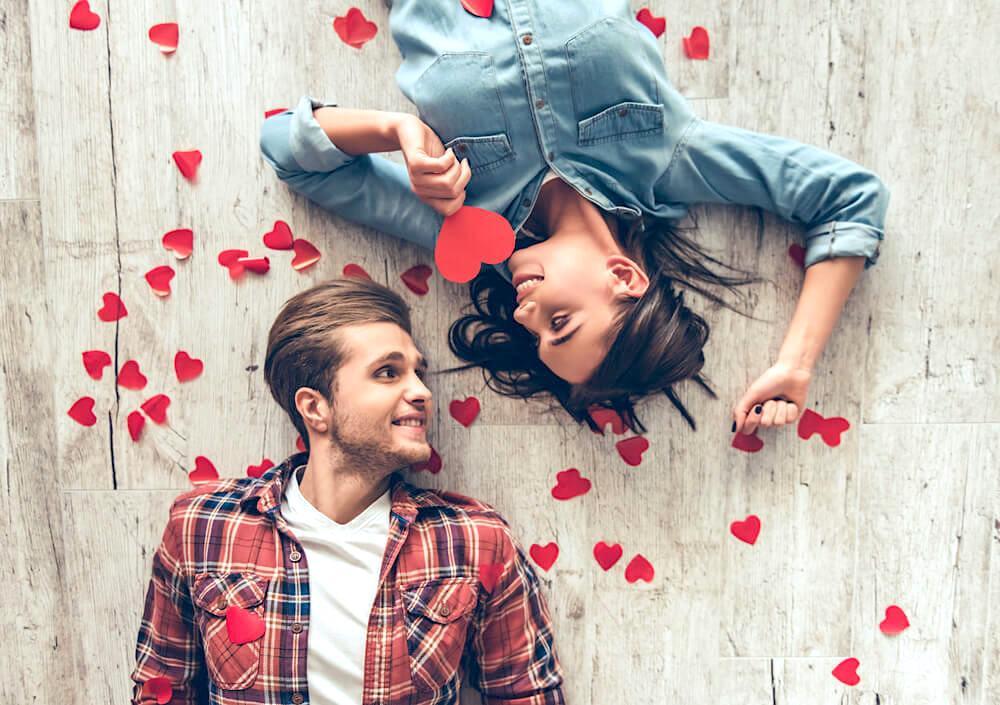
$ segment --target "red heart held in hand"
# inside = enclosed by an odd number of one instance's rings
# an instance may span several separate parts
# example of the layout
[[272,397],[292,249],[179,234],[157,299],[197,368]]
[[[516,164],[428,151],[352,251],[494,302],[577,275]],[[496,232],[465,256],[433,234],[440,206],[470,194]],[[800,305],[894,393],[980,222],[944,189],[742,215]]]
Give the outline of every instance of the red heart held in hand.
[[459,283],[468,282],[478,274],[483,263],[496,264],[505,261],[514,250],[515,236],[509,222],[502,216],[487,210],[471,206],[464,206],[443,221],[435,246],[435,260],[438,270],[445,279]]
[[691,36],[683,38],[683,42],[684,50],[688,58],[698,60],[704,60],[708,58],[709,54],[709,36],[706,29],[700,26],[692,27]]
[[75,421],[80,424],[87,427],[92,426],[96,423],[96,416],[93,411],[95,401],[93,397],[85,396],[79,399],[72,405],[68,411],[68,415]]
[[806,252],[805,248],[798,244],[791,244],[788,249],[788,255],[800,268],[805,269],[805,260]]
[[260,478],[270,468],[274,467],[274,463],[268,458],[264,458],[259,465],[248,465],[246,472],[246,476],[254,478]]
[[180,350],[175,354],[174,363],[175,374],[179,382],[183,383],[195,379],[202,373],[204,366],[202,360],[191,357],[187,352]]
[[91,11],[88,0],[80,0],[72,7],[69,19],[69,24],[70,28],[83,31],[95,30],[100,25],[100,17]]
[[885,619],[879,625],[880,630],[885,634],[890,636],[899,634],[910,626],[907,616],[902,609],[895,605],[890,605],[885,612]]
[[493,0],[461,0],[461,4],[466,11],[475,16],[483,18],[489,18],[492,13],[494,4]]
[[370,22],[359,8],[351,7],[345,16],[337,16],[332,23],[336,33],[342,41],[356,49],[360,49],[363,45],[376,36],[378,28],[374,22]]
[[103,294],[103,306],[97,313],[99,320],[106,322],[113,322],[125,317],[129,314],[128,313],[123,302],[117,294],[110,292]]
[[138,362],[134,360],[128,360],[122,367],[119,372],[117,379],[117,384],[124,388],[132,390],[141,390],[147,385],[147,378],[141,373]]
[[163,246],[168,250],[173,252],[177,259],[182,260],[190,256],[193,250],[193,230],[184,228],[172,230],[163,235],[162,242]]
[[171,401],[167,395],[163,394],[157,394],[141,404],[140,408],[144,411],[149,418],[158,424],[162,424],[166,422],[166,413]]
[[93,379],[100,380],[103,375],[103,369],[107,366],[111,364],[111,358],[109,354],[100,350],[90,350],[82,353],[83,364],[88,375]]
[[198,168],[202,160],[202,153],[198,150],[191,150],[187,151],[175,151],[172,155],[178,169],[184,178],[192,182],[197,176]]
[[261,257],[257,258],[240,258],[235,262],[246,271],[250,271],[256,274],[266,274],[269,270],[269,259],[266,257]]
[[847,685],[852,686],[856,685],[861,681],[856,671],[859,665],[858,659],[852,657],[844,660],[837,665],[832,671],[832,675],[840,681]]
[[142,693],[145,696],[149,696],[153,697],[158,705],[166,705],[171,701],[173,692],[171,682],[166,676],[158,676],[148,680],[143,684]]
[[606,426],[610,423],[613,435],[620,435],[624,433],[626,429],[625,421],[616,410],[599,407],[592,407],[589,413],[590,416],[598,426],[598,430],[592,430],[596,434],[603,435]]
[[148,36],[151,41],[158,46],[161,52],[167,55],[171,54],[175,52],[178,44],[178,24],[174,22],[152,25],[148,31]]
[[665,31],[666,25],[666,21],[665,17],[652,15],[651,11],[647,8],[643,8],[637,13],[636,18],[639,22],[645,26],[657,37],[662,36]]
[[292,261],[292,268],[297,271],[301,271],[313,265],[320,260],[321,256],[320,251],[316,247],[306,240],[299,238],[294,240],[293,244],[293,248],[295,255]]
[[195,463],[195,469],[189,472],[189,480],[194,484],[214,481],[219,479],[218,473],[213,463],[204,456],[196,456]]
[[265,622],[256,613],[236,605],[231,605],[227,607],[225,618],[228,638],[234,644],[243,644],[255,641],[263,636],[265,632]]
[[165,297],[171,294],[170,283],[175,275],[173,268],[166,265],[153,268],[145,274],[145,278],[154,294],[160,297]]
[[747,516],[745,520],[741,521],[733,521],[730,525],[730,533],[740,540],[751,545],[755,543],[759,535],[761,528],[761,523],[759,517],[751,514]]
[[590,490],[592,485],[590,480],[581,476],[579,470],[575,468],[571,468],[560,472],[556,475],[557,483],[551,490],[551,494],[555,499],[565,501],[586,494]]
[[145,418],[137,411],[131,411],[127,417],[127,425],[130,437],[132,438],[133,442],[138,442],[143,428],[145,424]]
[[443,466],[442,459],[432,445],[430,458],[426,461],[415,463],[411,465],[411,471],[416,472],[427,471],[432,474],[436,474],[440,472]]
[[798,425],[797,431],[800,438],[807,440],[815,433],[819,433],[824,442],[831,447],[839,446],[841,440],[841,434],[847,431],[850,427],[850,423],[842,417],[832,417],[826,418],[810,409],[805,409]]
[[280,108],[269,109],[264,112],[264,119],[267,119],[275,115],[280,114],[287,111],[289,109],[286,107],[278,107]]
[[630,466],[638,466],[642,461],[642,455],[649,447],[649,442],[644,436],[634,436],[623,440],[615,444],[619,454],[626,463]]
[[623,547],[619,544],[608,544],[603,541],[599,541],[593,548],[593,554],[595,559],[603,570],[607,571],[617,563],[621,558],[623,554]]
[[470,426],[478,416],[480,412],[480,404],[478,398],[471,396],[462,401],[456,400],[452,400],[449,405],[449,412],[452,417],[461,424],[466,427]]
[[404,284],[414,293],[418,295],[426,295],[429,290],[428,280],[433,270],[427,265],[420,264],[410,268],[403,273],[400,277]]
[[235,280],[241,277],[245,270],[243,266],[239,263],[239,259],[243,258],[248,256],[248,251],[239,249],[222,250],[217,257],[219,264],[227,268],[231,279]]
[[760,451],[764,446],[763,440],[758,437],[755,430],[753,434],[744,434],[737,432],[734,436],[731,443],[732,447],[745,452],[752,453]]
[[550,569],[558,557],[559,553],[559,545],[554,542],[550,542],[543,546],[533,543],[529,549],[529,554],[532,559],[542,570],[547,571]]
[[479,574],[479,580],[483,586],[487,593],[491,593],[494,589],[503,571],[503,564],[485,564],[480,567]]
[[639,580],[643,580],[647,582],[652,582],[654,575],[654,570],[652,565],[642,554],[637,554],[628,564],[625,571],[625,578],[627,582],[634,583]]
[[345,265],[342,271],[343,276],[348,277],[354,277],[371,280],[370,275],[360,266],[354,263],[350,263]]
[[276,220],[272,229],[263,235],[263,244],[270,249],[281,250],[292,250],[294,239],[293,233],[287,223],[281,220]]

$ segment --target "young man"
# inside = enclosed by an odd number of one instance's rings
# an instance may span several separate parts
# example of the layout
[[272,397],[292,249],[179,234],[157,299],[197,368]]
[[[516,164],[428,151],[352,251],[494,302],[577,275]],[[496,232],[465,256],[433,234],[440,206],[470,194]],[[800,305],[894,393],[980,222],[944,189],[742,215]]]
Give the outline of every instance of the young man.
[[432,413],[432,397],[423,380],[427,363],[412,341],[408,307],[400,297],[381,285],[358,279],[336,279],[306,290],[287,301],[270,330],[264,373],[272,394],[307,443],[307,452],[294,454],[259,478],[227,479],[195,487],[174,500],[161,544],[156,550],[136,652],[133,703],[154,704],[166,688],[174,703],[281,703],[323,705],[420,705],[457,703],[464,661],[472,682],[489,705],[563,705],[562,676],[554,649],[549,614],[532,567],[504,519],[488,505],[454,493],[421,489],[404,481],[397,470],[431,457],[425,432]]

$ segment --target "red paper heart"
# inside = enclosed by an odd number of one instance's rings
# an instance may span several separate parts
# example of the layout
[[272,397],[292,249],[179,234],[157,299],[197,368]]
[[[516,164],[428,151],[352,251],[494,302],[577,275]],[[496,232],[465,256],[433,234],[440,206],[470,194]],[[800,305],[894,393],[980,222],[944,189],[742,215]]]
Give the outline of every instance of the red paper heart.
[[624,420],[619,413],[614,410],[600,407],[593,407],[590,411],[589,415],[599,427],[599,430],[592,431],[597,434],[602,435],[608,423],[610,423],[613,435],[620,435],[624,433],[626,429],[626,425]]
[[274,224],[273,228],[263,236],[263,244],[269,248],[277,250],[292,250],[294,239],[293,233],[287,223],[281,220],[277,220]]
[[230,277],[233,281],[239,278],[243,275],[245,268],[239,263],[239,259],[247,257],[249,253],[246,250],[234,249],[220,251],[217,260],[220,265],[228,268]]
[[287,111],[289,109],[286,107],[273,108],[275,109],[266,110],[264,114],[264,118],[267,119],[275,115],[280,114]]
[[335,31],[342,41],[356,49],[360,49],[364,44],[376,36],[378,28],[374,22],[370,22],[359,8],[351,7],[345,16],[339,16],[334,19],[333,24]]
[[229,640],[234,644],[243,644],[255,641],[263,636],[265,632],[265,622],[256,613],[236,605],[229,605],[226,611],[226,627]]
[[414,472],[428,471],[432,474],[436,474],[440,472],[443,466],[442,459],[435,449],[431,447],[431,457],[426,461],[412,464],[410,469]]
[[342,271],[344,277],[356,277],[371,280],[370,276],[363,268],[356,264],[350,263],[345,265]]
[[195,463],[195,469],[189,472],[189,480],[194,484],[215,481],[219,479],[218,473],[213,463],[204,456],[196,456]]
[[666,25],[666,21],[665,17],[658,16],[654,16],[648,8],[643,8],[637,13],[636,18],[639,22],[645,26],[657,37],[662,36],[665,31]]
[[69,19],[69,26],[73,29],[84,31],[94,30],[100,25],[100,17],[91,11],[88,0],[80,0],[72,7]]
[[172,155],[177,167],[184,178],[192,182],[197,176],[198,168],[202,160],[202,153],[198,150],[192,150],[188,151],[175,151]]
[[295,444],[298,451],[301,452],[306,452],[306,447],[303,440],[300,435],[296,440]]
[[127,417],[127,425],[130,436],[134,442],[138,442],[143,428],[145,424],[145,418],[137,411],[131,411]]
[[826,418],[810,409],[806,409],[800,419],[797,430],[800,438],[807,440],[815,433],[819,433],[824,442],[831,447],[839,446],[841,440],[841,434],[847,431],[850,427],[850,423],[842,417],[832,417]]
[[96,422],[96,416],[93,411],[95,401],[93,397],[85,396],[79,399],[72,405],[68,411],[68,415],[75,421],[84,426],[93,426]]
[[542,570],[547,571],[550,569],[558,557],[559,553],[559,545],[554,542],[550,542],[544,546],[533,543],[529,549],[529,554],[532,559]]
[[418,295],[426,295],[429,290],[428,280],[433,270],[427,265],[420,264],[410,268],[403,273],[400,278],[407,287],[414,293]]
[[599,541],[593,548],[593,554],[595,559],[603,570],[607,571],[617,563],[621,558],[623,554],[623,547],[619,544],[608,544],[603,541]]
[[860,682],[860,678],[856,672],[859,665],[858,659],[852,657],[846,659],[841,662],[833,669],[832,673],[835,678],[847,685],[852,686],[856,685]]
[[158,705],[166,705],[171,701],[173,692],[171,682],[166,676],[158,676],[148,680],[143,684],[142,693],[145,696],[149,696],[153,697]]
[[910,626],[907,616],[902,609],[895,605],[890,605],[885,612],[885,619],[879,625],[880,630],[885,634],[890,636],[899,634]]
[[163,394],[157,394],[141,404],[141,408],[151,420],[158,424],[162,424],[166,422],[166,413],[171,401],[167,395]]
[[764,446],[763,440],[758,437],[755,432],[750,434],[735,433],[730,446],[736,449],[750,453],[754,453],[760,451]]
[[554,499],[565,501],[586,494],[590,490],[592,485],[590,480],[581,476],[579,470],[575,468],[571,468],[557,473],[556,477],[557,481],[556,485],[551,489],[551,494]]
[[128,360],[120,369],[117,379],[117,384],[124,388],[132,390],[141,390],[147,385],[147,378],[141,373],[138,362],[134,360]]
[[106,322],[113,322],[125,317],[129,314],[128,313],[123,302],[117,294],[110,292],[103,294],[103,306],[97,313],[99,320]]
[[704,27],[697,26],[692,28],[691,35],[683,38],[683,42],[684,50],[688,58],[692,59],[701,60],[707,59],[709,55],[709,35]]
[[148,36],[151,41],[158,46],[161,52],[168,55],[173,53],[176,49],[178,44],[178,27],[177,23],[172,22],[153,25],[148,31]]
[[755,543],[759,535],[761,528],[761,523],[759,517],[751,514],[747,516],[745,520],[731,522],[730,529],[731,534],[740,540],[751,545]]
[[266,257],[250,258],[241,258],[237,260],[236,264],[242,266],[246,271],[250,271],[256,274],[266,274],[269,270],[269,258],[265,256]]
[[649,442],[644,436],[634,436],[622,440],[615,444],[619,454],[626,463],[630,466],[638,466],[642,461],[642,455],[649,447]]
[[295,255],[291,263],[294,270],[301,271],[315,264],[321,257],[320,251],[313,245],[304,239],[299,238],[294,240],[293,244],[293,248]]
[[494,4],[493,0],[461,0],[461,4],[466,11],[478,17],[487,18],[491,16]]
[[453,418],[465,427],[469,427],[477,417],[480,412],[480,404],[478,398],[471,396],[462,401],[456,400],[452,400],[449,405],[449,413]]
[[479,574],[479,580],[482,584],[486,592],[491,593],[494,589],[503,571],[503,564],[485,564],[480,567]]
[[112,360],[109,354],[100,350],[90,350],[82,353],[83,364],[87,373],[92,379],[98,380],[102,379],[104,367],[110,365]]
[[162,265],[149,270],[145,275],[146,280],[150,286],[154,294],[160,297],[164,297],[169,296],[171,292],[170,283],[175,275],[173,268],[166,265]]
[[190,357],[187,352],[182,350],[175,353],[174,364],[175,373],[179,382],[183,383],[195,379],[202,373],[204,366],[202,360]]
[[246,473],[248,477],[259,478],[270,468],[274,467],[274,463],[268,458],[264,458],[259,465],[249,465],[247,468]]
[[805,269],[805,262],[806,250],[800,244],[791,244],[788,249],[788,255],[800,268]]
[[478,274],[483,263],[496,264],[505,261],[514,250],[515,236],[509,222],[502,216],[487,210],[471,206],[463,206],[455,213],[445,218],[435,244],[435,260],[438,270],[445,279],[459,283],[468,282]]
[[193,231],[190,229],[177,229],[167,232],[162,239],[162,243],[166,249],[172,251],[177,259],[181,260],[185,259],[191,255],[193,248]]
[[643,580],[647,582],[652,582],[654,575],[654,570],[652,565],[642,554],[637,554],[628,564],[625,571],[625,578],[627,582],[634,583],[639,580]]

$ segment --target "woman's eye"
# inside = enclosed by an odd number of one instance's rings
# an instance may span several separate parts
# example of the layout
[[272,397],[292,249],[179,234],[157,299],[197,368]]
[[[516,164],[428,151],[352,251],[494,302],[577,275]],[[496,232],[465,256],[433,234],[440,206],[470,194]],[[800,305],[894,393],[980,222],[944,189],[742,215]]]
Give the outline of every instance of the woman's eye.
[[551,322],[551,327],[553,331],[558,331],[566,325],[566,321],[568,320],[568,316],[563,315],[554,317]]

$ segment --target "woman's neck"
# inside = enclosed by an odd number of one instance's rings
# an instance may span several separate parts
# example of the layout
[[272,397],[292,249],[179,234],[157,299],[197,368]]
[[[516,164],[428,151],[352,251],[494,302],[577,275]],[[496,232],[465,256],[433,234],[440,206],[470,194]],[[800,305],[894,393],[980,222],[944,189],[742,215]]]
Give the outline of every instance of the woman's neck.
[[543,185],[526,225],[533,230],[541,230],[550,239],[569,240],[583,238],[590,240],[603,252],[610,254],[621,254],[621,249],[616,240],[612,230],[616,225],[614,218],[577,192],[574,188],[560,179],[554,179]]

